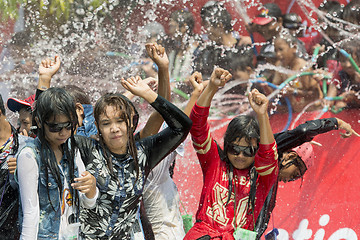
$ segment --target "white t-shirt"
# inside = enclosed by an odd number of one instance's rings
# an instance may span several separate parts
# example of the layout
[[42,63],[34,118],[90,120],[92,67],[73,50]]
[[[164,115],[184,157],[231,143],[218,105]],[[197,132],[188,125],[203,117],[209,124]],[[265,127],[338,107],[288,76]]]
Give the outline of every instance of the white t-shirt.
[[145,208],[148,218],[151,223],[156,240],[167,240],[171,239],[176,240],[181,240],[184,238],[185,234],[183,227],[183,223],[180,211],[180,198],[176,186],[169,173],[169,168],[174,161],[178,152],[182,152],[183,145],[180,145],[176,151],[174,151],[158,164],[150,173],[147,179],[143,194],[143,199]]
[[[28,147],[22,150],[19,155],[17,161],[17,170],[20,194],[23,213],[23,222],[20,239],[25,240],[32,240],[37,239],[40,216],[40,212],[38,192],[38,186],[39,174],[38,165],[36,161],[35,154],[33,150]],[[59,239],[70,239],[65,237],[74,234],[78,235],[79,225],[69,224],[69,217],[74,211],[73,207],[66,203],[64,203],[62,211],[62,215],[60,220]],[[95,206],[98,195],[98,188],[95,197],[91,199],[87,198],[84,194],[79,192],[80,202],[85,208],[91,208]],[[85,171],[85,167],[82,161],[79,150],[76,150],[75,161],[79,171],[79,175]],[[69,187],[67,182],[64,178],[63,187],[63,192],[66,192]],[[63,194],[63,198],[67,198],[67,194]],[[61,165],[60,167],[60,171],[62,171]],[[62,204],[63,200],[59,202]]]

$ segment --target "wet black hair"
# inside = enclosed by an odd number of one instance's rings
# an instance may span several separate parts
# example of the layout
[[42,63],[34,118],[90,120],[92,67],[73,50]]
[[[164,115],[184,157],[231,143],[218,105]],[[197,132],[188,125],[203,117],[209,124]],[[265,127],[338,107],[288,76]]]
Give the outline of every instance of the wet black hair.
[[[300,171],[300,176],[301,180],[302,180],[300,188],[302,185],[303,181],[303,177],[305,173],[308,169],[307,169],[306,165],[302,159],[296,153],[296,157],[290,161],[288,162],[284,165],[281,163],[285,161],[284,155],[282,154],[281,153],[279,164],[279,171],[282,171],[280,170],[285,169],[291,166],[291,165],[295,165]],[[289,181],[294,181],[298,179],[292,179]]]
[[302,20],[300,16],[298,14],[294,13],[288,13],[283,16],[283,27],[290,29],[296,29],[300,28],[302,24]]
[[254,69],[253,58],[254,58],[254,54],[253,50],[250,45],[249,45],[239,49],[240,54],[236,54],[236,56],[230,60],[230,69],[231,69],[233,73],[237,70],[245,71],[246,69],[246,67],[251,67],[249,68]]
[[289,29],[285,28],[283,28],[280,32],[278,37],[275,39],[282,39],[288,44],[290,48],[295,48],[296,50],[296,55],[298,58],[298,41],[296,37],[294,35],[290,34]]
[[[326,13],[324,16],[331,24],[324,22],[325,25],[322,27],[327,33],[334,40],[336,39],[341,40],[337,30],[336,26],[339,26],[341,28],[343,27],[342,24],[339,24],[338,21],[333,18],[334,17],[341,19],[343,18],[343,5],[341,4],[337,1],[327,1],[325,0],[324,2],[320,4],[319,9],[325,13]],[[324,18],[318,18],[319,22],[325,21]]]
[[[337,1],[328,1],[326,0],[322,3],[321,3],[318,9],[329,14],[334,17],[339,18],[341,19],[343,15],[343,5],[342,5]],[[328,18],[328,20],[334,22],[331,18]]]
[[[71,182],[75,177],[74,173],[75,169],[75,148],[76,146],[74,136],[77,121],[77,117],[74,100],[70,94],[61,88],[49,88],[40,95],[36,102],[33,114],[33,118],[37,120],[38,127],[37,136],[41,142],[40,155],[40,159],[43,170],[45,173],[47,183],[50,172],[55,178],[61,197],[63,185],[61,180],[59,168],[56,159],[55,155],[46,138],[45,131],[45,125],[47,121],[52,120],[55,116],[64,115],[73,123],[71,131],[70,142],[70,148],[68,140],[62,145],[63,153],[67,158],[69,165],[69,171]],[[74,191],[70,184],[70,191],[73,197],[72,202],[78,209],[79,205],[79,200],[78,191]],[[49,201],[54,211],[58,206],[53,207],[49,194],[48,184],[46,184],[47,188]]]
[[1,114],[5,116],[6,114],[5,106],[3,100],[1,93],[0,95],[0,106]]
[[[360,39],[356,38],[357,39],[353,39],[350,41],[343,42],[340,47],[346,51],[348,53],[356,57],[358,62],[359,60],[360,62]],[[338,52],[338,59],[341,55],[340,52],[339,54]]]
[[230,31],[229,32],[233,30],[233,27],[231,23],[232,18],[230,14],[226,9],[223,2],[215,1],[208,1],[202,8],[200,14],[203,22],[208,22],[213,26],[217,27],[217,25],[221,23],[226,31]]
[[250,144],[252,139],[256,139],[257,143],[259,143],[260,139],[260,130],[258,122],[254,116],[246,115],[241,115],[232,119],[229,124],[225,133],[224,138],[224,153],[226,158],[227,158],[227,154],[230,144],[234,142],[243,138],[245,138],[245,141]]
[[360,24],[360,0],[353,0],[350,2],[344,7],[343,16],[342,16],[344,20],[352,23],[358,25]]
[[280,38],[286,41],[289,45],[290,47],[294,47],[294,45],[297,46],[298,41],[296,37],[294,35],[290,34],[289,30],[287,28],[283,28],[280,32],[278,38]]
[[188,26],[187,33],[191,35],[193,32],[195,22],[194,19],[193,14],[187,10],[181,9],[183,10],[177,10],[171,13],[170,18],[174,20],[174,21],[178,23],[180,28],[186,25]]
[[80,87],[73,85],[67,85],[63,87],[67,92],[71,94],[75,101],[75,103],[86,104],[91,104],[90,99],[86,93]]
[[[134,116],[138,115],[136,110],[134,106],[128,98],[123,95],[119,93],[107,93],[97,100],[94,110],[94,115],[97,125],[99,125],[100,119],[100,115],[105,114],[106,106],[112,106],[121,111],[125,120],[128,136],[128,144],[127,148],[128,153],[132,156],[135,162],[136,174],[136,180],[138,180],[140,170],[137,155],[137,151],[135,143],[134,134],[135,129],[137,124],[137,119],[135,123]],[[107,165],[111,174],[114,174],[113,170],[112,161],[111,155],[108,153],[108,149],[103,139],[100,129],[98,127],[99,137],[99,142],[101,146],[104,150],[105,157],[107,161]]]

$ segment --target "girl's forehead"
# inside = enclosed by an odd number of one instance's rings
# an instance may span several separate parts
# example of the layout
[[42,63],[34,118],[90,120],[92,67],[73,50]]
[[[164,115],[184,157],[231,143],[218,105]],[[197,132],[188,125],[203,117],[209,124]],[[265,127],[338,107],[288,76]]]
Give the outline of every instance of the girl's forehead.
[[277,38],[276,38],[274,43],[276,44],[274,45],[285,45],[289,46],[289,44],[286,39],[279,37]]
[[51,115],[47,120],[47,121],[52,122],[65,122],[70,120],[68,116],[64,114],[54,114],[56,115]]
[[102,113],[100,114],[100,118],[105,118],[122,117],[124,115],[125,111],[120,106],[110,105],[106,105]]
[[[249,145],[249,143],[246,139],[245,137],[240,138],[239,136],[238,138],[236,138],[234,142],[232,142],[233,144],[242,145]],[[255,138],[251,138],[250,141],[251,145],[256,145],[257,141]]]

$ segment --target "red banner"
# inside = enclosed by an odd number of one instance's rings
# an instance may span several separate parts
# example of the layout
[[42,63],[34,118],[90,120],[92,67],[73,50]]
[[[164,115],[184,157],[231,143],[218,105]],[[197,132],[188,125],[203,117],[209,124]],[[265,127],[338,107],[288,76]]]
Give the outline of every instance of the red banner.
[[[360,180],[358,180],[358,174],[360,167],[360,138],[353,136],[348,139],[341,139],[339,132],[335,130],[318,136],[313,139],[324,146],[314,146],[315,156],[315,166],[308,170],[303,179],[288,183],[280,183],[279,186],[276,206],[269,224],[268,231],[275,227],[281,232],[277,239],[284,240],[290,239],[301,240],[309,239],[322,240],[357,240],[360,233],[360,206],[359,202],[360,196]],[[189,139],[186,145],[186,155],[182,158],[178,158],[176,165],[175,181],[178,187],[182,201],[188,213],[195,216],[202,187],[202,174],[197,158]],[[321,117],[337,117],[351,124],[356,131],[360,132],[359,120],[360,116],[360,110],[349,110],[336,115],[327,113]],[[228,123],[231,119],[211,120],[213,138],[222,146],[222,139]],[[281,131],[286,124],[288,116],[279,114],[271,117],[271,123],[274,132]],[[299,120],[296,125],[315,118],[319,116],[319,112],[305,113]]]

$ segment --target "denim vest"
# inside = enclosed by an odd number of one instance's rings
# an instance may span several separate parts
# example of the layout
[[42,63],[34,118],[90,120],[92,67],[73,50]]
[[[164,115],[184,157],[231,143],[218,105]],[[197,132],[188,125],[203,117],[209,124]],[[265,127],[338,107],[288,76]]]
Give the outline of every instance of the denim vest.
[[[33,143],[29,143],[24,147],[30,147],[34,151],[39,170],[38,193],[39,200],[40,214],[38,230],[38,239],[58,239],[59,237],[61,210],[60,199],[61,195],[58,188],[55,178],[48,169],[48,182],[46,179],[45,168],[42,164],[40,158],[40,142],[37,137]],[[67,161],[63,158],[60,163],[61,166],[70,187],[69,171],[69,167]],[[22,209],[21,205],[19,211],[19,215],[20,231],[22,228],[23,216]],[[64,176],[61,170],[60,175],[62,183],[64,183]],[[78,170],[76,165],[74,174],[78,178]],[[78,222],[78,213],[76,219]],[[67,143],[70,143],[69,139]],[[50,204],[49,197],[51,201]]]
[[88,104],[82,104],[82,105],[84,109],[84,115],[85,115],[82,126],[77,128],[76,134],[79,135],[89,137],[91,137],[91,135],[97,135],[97,129],[95,123],[95,119],[93,115],[93,109],[92,105]]

